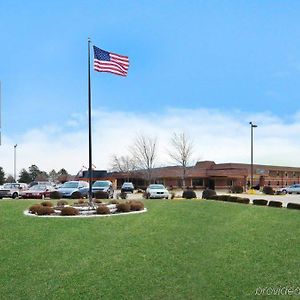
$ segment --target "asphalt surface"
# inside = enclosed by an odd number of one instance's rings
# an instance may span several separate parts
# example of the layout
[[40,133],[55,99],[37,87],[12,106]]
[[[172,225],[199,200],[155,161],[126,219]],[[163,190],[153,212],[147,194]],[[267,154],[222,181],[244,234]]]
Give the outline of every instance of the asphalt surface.
[[[228,191],[217,190],[217,195],[229,195],[241,197],[250,199],[250,203],[252,203],[253,199],[264,199],[270,201],[277,201],[282,202],[284,208],[285,207],[286,207],[288,203],[296,203],[300,204],[300,194],[296,194],[276,195],[266,195],[256,190],[256,194],[249,194],[245,193],[241,194],[232,194],[228,193]],[[128,200],[132,199],[133,200],[139,200],[143,199],[143,194],[141,193],[135,193],[133,194],[129,193],[127,197]],[[181,197],[182,193],[182,190],[175,190],[171,191],[174,192],[176,196]],[[197,198],[202,198],[202,190],[200,191],[195,191],[197,196]],[[120,191],[116,191],[115,196],[116,198],[116,193],[120,193]]]

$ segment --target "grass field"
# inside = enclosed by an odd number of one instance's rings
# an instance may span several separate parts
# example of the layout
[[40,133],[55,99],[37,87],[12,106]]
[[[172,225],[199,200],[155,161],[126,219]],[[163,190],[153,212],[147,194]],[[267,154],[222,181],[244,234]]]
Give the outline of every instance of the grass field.
[[0,299],[226,299],[251,299],[255,297],[255,290],[260,287],[300,286],[300,211],[202,200],[150,200],[144,202],[149,211],[143,214],[127,216],[82,219],[54,218],[36,218],[23,215],[23,210],[38,201],[14,200],[0,200]]

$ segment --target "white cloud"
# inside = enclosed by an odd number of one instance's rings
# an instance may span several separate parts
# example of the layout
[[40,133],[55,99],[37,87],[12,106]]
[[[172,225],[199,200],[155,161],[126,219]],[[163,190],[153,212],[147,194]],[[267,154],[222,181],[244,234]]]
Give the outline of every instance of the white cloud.
[[[114,111],[97,110],[93,112],[93,161],[98,170],[109,168],[111,156],[115,154],[120,155],[126,154],[135,136],[140,133],[158,137],[159,145],[159,165],[165,165],[171,163],[167,153],[169,138],[173,132],[185,131],[194,142],[194,159],[213,160],[217,162],[243,162],[248,163],[250,159],[250,133],[249,120],[257,123],[259,127],[255,129],[255,146],[254,159],[255,163],[292,166],[300,166],[300,141],[298,137],[300,132],[300,123],[299,112],[291,117],[291,122],[287,123],[269,112],[265,113],[249,114],[237,111],[231,112],[224,112],[216,110],[200,109],[167,109],[159,113],[133,113]],[[0,151],[0,164],[7,173],[13,174],[13,146],[17,141],[17,172],[22,168],[27,168],[32,164],[38,165],[40,169],[49,171],[53,168],[57,170],[63,167],[74,174],[84,165],[88,166],[88,137],[86,115],[73,114],[65,123],[55,127],[51,124],[44,124],[39,128],[35,128],[26,132],[20,136],[12,138],[4,135]]]

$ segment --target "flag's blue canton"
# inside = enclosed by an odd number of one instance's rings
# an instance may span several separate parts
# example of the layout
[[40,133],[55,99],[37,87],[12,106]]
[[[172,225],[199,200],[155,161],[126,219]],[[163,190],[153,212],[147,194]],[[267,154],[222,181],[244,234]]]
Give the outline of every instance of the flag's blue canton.
[[109,52],[102,50],[94,46],[93,45],[94,51],[94,58],[98,60],[106,61],[110,61],[110,59]]

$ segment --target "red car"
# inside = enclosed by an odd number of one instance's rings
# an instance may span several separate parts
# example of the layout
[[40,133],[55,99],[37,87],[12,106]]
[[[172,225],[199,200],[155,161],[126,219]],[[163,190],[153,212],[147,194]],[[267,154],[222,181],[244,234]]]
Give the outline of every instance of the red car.
[[23,198],[30,198],[30,199],[34,198],[38,198],[42,199],[48,197],[50,197],[50,192],[54,190],[52,186],[40,185],[35,185],[33,186],[27,190],[22,191],[19,195]]

